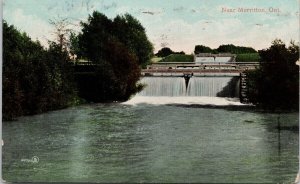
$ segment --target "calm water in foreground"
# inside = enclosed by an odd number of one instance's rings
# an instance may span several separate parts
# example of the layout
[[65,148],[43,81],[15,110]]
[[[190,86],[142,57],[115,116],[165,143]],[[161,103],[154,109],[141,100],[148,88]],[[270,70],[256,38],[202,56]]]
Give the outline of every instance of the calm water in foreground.
[[[298,121],[298,113],[279,114],[259,113],[251,111],[232,110],[174,105],[156,105],[144,104],[136,105],[114,104],[99,104],[95,105],[86,105],[28,117],[23,117],[14,122],[3,122],[3,131],[4,147],[3,154],[3,178],[8,181],[88,182],[225,182],[229,183],[236,182],[294,182],[298,169],[298,133],[297,129]],[[278,118],[283,129],[279,132],[276,127]]]

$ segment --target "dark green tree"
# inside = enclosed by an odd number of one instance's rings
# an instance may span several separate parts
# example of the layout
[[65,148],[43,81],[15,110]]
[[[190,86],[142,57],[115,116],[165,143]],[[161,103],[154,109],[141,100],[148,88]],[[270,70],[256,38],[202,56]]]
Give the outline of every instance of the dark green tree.
[[[138,51],[142,53],[143,47],[138,39],[134,37],[134,33],[126,34],[126,31],[123,33],[123,29],[128,31],[143,30],[142,26],[128,15],[124,18],[128,21],[122,22],[124,17],[119,17],[120,20],[116,19],[113,21],[109,19],[104,15],[98,12],[94,12],[88,19],[87,23],[82,23],[82,33],[78,36],[78,40],[81,56],[93,62],[94,66],[93,65],[95,73],[78,76],[77,77],[78,84],[81,97],[85,98],[89,101],[99,102],[112,101],[123,101],[128,99],[133,94],[140,90],[141,86],[137,84],[140,76],[139,57],[136,51]],[[133,22],[135,23],[128,24],[127,22]],[[120,25],[124,23],[124,28]],[[139,45],[139,49],[134,47]],[[132,29],[129,25],[133,25]],[[120,30],[118,32],[114,29]]]
[[69,41],[69,49],[70,49],[69,51],[72,56],[73,54],[73,56],[78,54],[79,53],[80,53],[79,43],[79,39],[78,35],[77,35],[72,31],[70,32]]
[[185,55],[187,54],[183,51],[179,51],[181,52],[175,52],[175,54],[180,54]]
[[173,52],[170,48],[166,47],[163,47],[165,48],[160,49],[155,55],[159,57],[166,57],[172,54],[174,54],[174,50]]
[[113,23],[113,35],[118,38],[118,40],[122,43],[128,48],[130,52],[134,53],[137,56],[138,62],[140,65],[144,66],[149,63],[151,58],[153,55],[153,46],[147,37],[145,29],[139,21],[131,15],[130,14],[126,14],[122,16],[119,15],[114,18]]
[[113,27],[113,22],[109,19],[103,14],[96,11],[91,15],[90,15],[87,22],[81,22],[82,29],[82,33],[78,36],[79,51],[78,56],[83,58],[87,58],[95,63],[98,63],[103,60],[106,56],[105,57],[106,51],[106,46],[109,41],[109,40],[113,38],[113,35],[111,34]]
[[226,45],[220,45],[217,49],[216,48],[217,52],[222,53],[226,53],[239,54],[252,53],[256,53],[258,52],[254,49],[250,47],[236,46],[232,44],[228,44]]
[[202,45],[196,45],[194,50],[194,54],[205,53],[212,53],[213,51],[214,50],[209,47]]
[[3,28],[3,78],[3,118],[7,120],[21,115],[34,114],[64,107],[68,105],[74,96],[75,93],[73,88],[70,67],[67,67],[68,63],[67,53],[62,51],[60,46],[56,45],[56,52],[54,52],[54,45],[51,45],[49,50],[46,50],[37,42],[32,41],[25,33],[20,33],[14,26],[10,26],[4,21]]
[[23,40],[22,42],[23,35],[12,26],[9,26],[4,20],[3,27],[3,85],[2,83],[3,88],[3,92],[2,96],[3,100],[2,104],[3,110],[3,119],[12,119],[16,116],[22,115],[23,112],[22,107],[22,103],[24,99],[24,94],[21,87],[20,80],[19,69],[25,66],[25,62],[19,62],[24,59],[22,48],[22,43],[24,44]]
[[54,109],[66,107],[72,105],[77,97],[77,91],[76,86],[74,80],[74,74],[73,67],[70,61],[69,54],[67,51],[61,51],[61,46],[51,41],[49,48],[46,53],[45,56],[47,63],[47,82],[45,86],[47,97],[47,109]]
[[297,109],[299,104],[299,66],[295,64],[299,57],[299,46],[292,42],[288,48],[282,41],[277,39],[278,40],[273,41],[271,47],[267,49],[259,51],[260,56],[262,62],[259,70],[250,72],[248,72],[249,84],[249,95],[250,101],[256,104],[262,105],[264,107],[274,109]]

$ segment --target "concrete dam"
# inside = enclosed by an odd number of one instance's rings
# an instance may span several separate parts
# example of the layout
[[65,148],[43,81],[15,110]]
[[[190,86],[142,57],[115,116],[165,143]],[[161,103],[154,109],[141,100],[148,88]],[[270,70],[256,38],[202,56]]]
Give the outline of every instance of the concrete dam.
[[162,62],[148,65],[146,69],[142,70],[142,76],[141,83],[145,84],[146,86],[144,90],[137,95],[141,96],[191,96],[222,97],[239,98],[242,103],[248,103],[247,94],[247,80],[246,71],[256,69],[260,64],[256,62],[235,62],[235,55],[231,54],[213,54],[205,53],[203,54],[195,55],[194,62],[186,63],[171,62],[165,63]]

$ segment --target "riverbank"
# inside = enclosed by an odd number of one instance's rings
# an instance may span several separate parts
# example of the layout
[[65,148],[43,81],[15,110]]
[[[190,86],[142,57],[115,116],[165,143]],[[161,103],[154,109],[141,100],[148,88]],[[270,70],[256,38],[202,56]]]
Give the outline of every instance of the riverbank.
[[[112,101],[108,101],[104,103],[99,103],[87,102],[85,99],[77,98],[71,103],[67,106],[62,107],[39,113],[24,115],[26,116],[30,116],[52,112],[70,108],[74,107],[87,106],[85,105],[111,104],[133,105],[133,106],[145,104],[152,105],[163,105],[183,107],[190,108],[198,108],[217,109],[221,109],[233,111],[244,111],[262,113],[273,113],[277,114],[284,113],[294,113],[298,112],[298,109],[293,109],[289,110],[283,109],[267,109],[261,106],[250,104],[245,104],[240,102],[238,98],[232,98],[210,97],[193,97],[189,96],[173,97],[157,97],[151,96],[153,97],[140,96],[136,95],[127,101],[123,102]],[[19,116],[12,119],[3,119],[3,121],[14,121],[23,116]]]

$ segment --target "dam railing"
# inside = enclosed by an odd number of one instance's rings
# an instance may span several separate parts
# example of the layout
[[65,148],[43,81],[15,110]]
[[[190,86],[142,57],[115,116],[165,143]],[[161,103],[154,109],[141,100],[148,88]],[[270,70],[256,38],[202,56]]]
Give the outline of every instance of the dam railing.
[[167,75],[171,73],[176,74],[203,74],[216,73],[235,74],[237,75],[247,70],[253,70],[259,67],[260,63],[258,62],[232,62],[222,63],[210,62],[196,63],[192,62],[188,63],[179,63],[173,62],[171,63],[157,63],[150,65],[147,66],[147,68],[142,70],[142,75],[146,75],[148,76],[161,74],[163,77],[163,75]]

